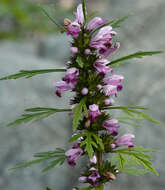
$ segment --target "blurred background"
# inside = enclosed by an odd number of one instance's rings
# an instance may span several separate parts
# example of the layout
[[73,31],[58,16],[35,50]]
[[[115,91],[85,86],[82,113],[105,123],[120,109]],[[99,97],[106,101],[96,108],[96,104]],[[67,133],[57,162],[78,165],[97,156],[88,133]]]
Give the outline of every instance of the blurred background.
[[[52,82],[60,80],[61,74],[55,73],[39,76],[29,79],[24,79],[5,81],[0,81],[0,128],[0,189],[7,190],[44,190],[46,186],[50,186],[54,190],[70,190],[75,185],[77,185],[77,178],[80,172],[79,168],[72,169],[67,164],[60,168],[56,168],[45,174],[40,172],[44,165],[40,165],[25,169],[19,169],[14,172],[7,169],[32,158],[33,153],[53,150],[57,147],[61,147],[68,148],[67,137],[72,134],[71,119],[67,114],[57,114],[41,122],[6,128],[4,126],[15,119],[22,113],[25,108],[41,106],[42,107],[68,107],[69,99],[73,94],[66,93],[61,100],[55,94],[55,90],[52,86]],[[64,67],[70,53],[69,48],[70,38],[59,33],[54,25],[42,12],[38,5],[44,7],[51,16],[62,23],[65,17],[73,18],[72,14],[79,1],[75,0],[0,0],[0,77],[15,73],[22,69],[43,69],[60,68]],[[129,54],[141,50],[165,50],[165,0],[114,0],[88,0],[88,10],[94,11],[106,19],[119,18],[133,12],[133,16],[123,23],[121,29],[117,31],[121,46],[120,50],[113,58]],[[165,123],[165,55],[157,55],[159,56],[148,57],[141,60],[136,60],[130,65],[116,69],[116,73],[119,73],[125,76],[124,89],[120,94],[116,102],[117,105],[136,105],[147,106],[151,108],[150,114],[159,120]],[[165,153],[164,151],[165,127],[146,123],[144,127],[131,127],[123,126],[122,131],[135,133],[136,137],[136,144],[161,150],[154,157],[154,165],[161,175],[157,178],[151,174],[141,177],[134,177],[124,174],[119,175],[116,181],[106,187],[106,190],[112,189],[119,190],[137,190],[141,189],[146,190],[165,190]],[[80,165],[81,171],[85,166],[84,162],[79,161],[77,165]]]

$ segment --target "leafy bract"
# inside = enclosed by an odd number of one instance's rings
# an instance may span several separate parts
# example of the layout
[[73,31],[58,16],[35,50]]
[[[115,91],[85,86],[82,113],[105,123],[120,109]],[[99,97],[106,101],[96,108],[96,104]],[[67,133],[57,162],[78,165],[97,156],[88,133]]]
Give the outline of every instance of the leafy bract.
[[30,78],[37,75],[42,74],[54,72],[64,72],[67,70],[65,69],[44,69],[40,70],[20,70],[19,73],[18,73],[11,75],[1,78],[0,79],[1,80],[5,80],[14,79],[25,78],[23,77],[27,78]]
[[30,113],[26,113],[21,115],[21,117],[13,122],[9,123],[7,126],[19,125],[23,123],[26,123],[32,121],[38,121],[46,118],[58,112],[66,112],[71,110],[69,109],[64,109],[48,108],[38,107],[36,108],[32,108],[26,109],[23,111],[28,112],[32,112]]
[[104,145],[101,138],[95,134],[91,132],[87,131],[82,135],[85,137],[85,140],[82,141],[80,145],[80,146],[84,148],[84,150],[88,155],[91,159],[94,153],[94,148],[100,149],[100,151],[103,151],[104,149]]
[[14,170],[20,168],[26,168],[32,166],[32,165],[40,163],[53,159],[54,160],[50,162],[47,167],[42,170],[42,172],[45,172],[53,168],[57,165],[62,165],[65,161],[66,157],[65,156],[65,150],[60,148],[58,148],[54,151],[44,152],[34,154],[34,156],[36,159],[29,161],[26,162],[20,165],[14,167],[8,170]]
[[138,51],[138,52],[131,54],[127,56],[125,56],[115,60],[113,60],[107,65],[113,65],[120,62],[127,60],[133,59],[136,58],[140,59],[144,57],[145,56],[151,56],[156,54],[160,54],[164,52],[162,51],[145,51],[147,52],[143,51]]
[[86,100],[87,99],[83,98],[78,105],[74,108],[73,109],[73,116],[72,114],[73,120],[73,131],[76,131],[77,129],[77,127],[80,121],[83,120],[83,112],[85,116],[88,117],[88,111],[86,105]]

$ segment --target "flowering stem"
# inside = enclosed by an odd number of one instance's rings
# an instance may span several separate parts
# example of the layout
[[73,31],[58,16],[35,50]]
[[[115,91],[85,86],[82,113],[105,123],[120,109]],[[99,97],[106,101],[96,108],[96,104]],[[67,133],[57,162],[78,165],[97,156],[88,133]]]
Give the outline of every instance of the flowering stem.
[[[98,151],[96,157],[97,155],[98,168],[99,170],[102,164],[102,158],[103,160],[102,156],[103,156],[101,151]],[[104,188],[103,184],[102,186],[101,184],[98,189],[99,190],[103,190]]]

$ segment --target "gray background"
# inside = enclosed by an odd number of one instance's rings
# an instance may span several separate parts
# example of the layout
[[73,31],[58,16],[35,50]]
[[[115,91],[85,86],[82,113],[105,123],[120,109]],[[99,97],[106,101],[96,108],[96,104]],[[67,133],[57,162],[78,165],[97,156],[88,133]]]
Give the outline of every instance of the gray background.
[[[0,167],[0,189],[7,190],[41,190],[48,186],[52,187],[53,190],[67,190],[72,189],[72,186],[77,184],[78,169],[73,169],[66,165],[60,168],[54,169],[45,174],[39,172],[43,168],[42,164],[37,166],[12,172],[7,170],[12,166],[26,160],[30,160],[33,153],[44,151],[52,150],[58,147],[62,147],[66,148],[69,146],[67,142],[68,134],[71,135],[71,118],[66,114],[57,114],[41,122],[23,125],[17,127],[5,128],[5,125],[19,116],[25,108],[41,106],[50,107],[67,107],[71,93],[66,93],[61,100],[54,95],[55,90],[52,86],[52,82],[60,80],[61,75],[56,73],[52,73],[28,79],[5,81],[0,81],[0,107]],[[165,50],[165,0],[114,0],[108,1],[104,1],[91,1],[90,5],[90,9],[98,11],[107,18],[113,18],[123,16],[131,12],[135,15],[130,17],[128,21],[123,24],[118,34],[121,45],[120,51],[114,57],[125,55],[140,50]],[[127,105],[143,105],[152,108],[151,114],[157,119],[165,123],[165,58],[164,54],[159,56],[148,57],[141,60],[132,61],[133,63],[117,70],[116,72],[125,75],[124,89],[117,99],[116,104]],[[69,55],[69,38],[60,35],[52,36],[54,35],[30,40],[21,40],[16,42],[6,41],[0,42],[0,76],[4,76],[16,72],[21,69],[59,68],[63,67]],[[147,122],[145,126],[140,128],[123,126],[123,130],[135,133],[136,137],[136,144],[159,149],[160,153],[155,154],[154,159],[154,166],[158,169],[160,176],[156,177],[151,174],[141,177],[134,177],[124,174],[120,175],[116,181],[106,187],[106,189],[125,190],[132,189],[137,190],[141,189],[146,190],[165,190],[165,184],[164,178],[165,174],[165,168],[164,164],[165,160],[164,144],[165,130],[164,126],[156,126]],[[79,162],[83,170],[84,164]]]

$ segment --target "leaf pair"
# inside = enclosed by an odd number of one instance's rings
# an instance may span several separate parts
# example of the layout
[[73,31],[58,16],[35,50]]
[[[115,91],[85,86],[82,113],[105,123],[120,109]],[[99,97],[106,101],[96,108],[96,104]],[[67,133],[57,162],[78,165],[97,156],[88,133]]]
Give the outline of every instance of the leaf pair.
[[50,162],[47,167],[46,167],[41,171],[44,172],[45,172],[49,170],[54,168],[54,167],[58,165],[62,165],[65,161],[66,157],[65,156],[65,150],[60,148],[58,148],[54,151],[44,152],[34,154],[34,157],[38,158],[37,159],[29,161],[26,162],[22,164],[17,166],[10,169],[8,170],[14,170],[20,168],[26,168],[31,166],[35,164],[41,163],[47,161],[51,159],[52,159],[54,160]]

